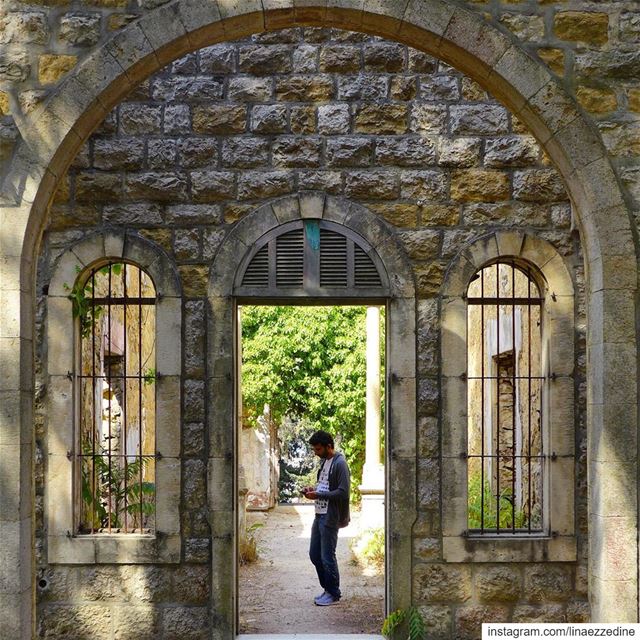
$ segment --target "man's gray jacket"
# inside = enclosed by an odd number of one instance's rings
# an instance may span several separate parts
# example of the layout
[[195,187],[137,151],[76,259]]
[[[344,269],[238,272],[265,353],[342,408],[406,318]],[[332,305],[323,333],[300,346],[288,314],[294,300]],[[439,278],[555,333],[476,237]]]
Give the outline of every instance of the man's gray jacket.
[[[344,455],[340,452],[336,452],[333,457],[331,467],[329,471],[329,491],[317,491],[317,497],[328,500],[328,508],[327,513],[326,526],[337,528],[346,527],[350,521],[349,501],[350,491],[350,472]],[[329,461],[325,459],[319,469],[317,476],[318,480],[323,466]]]

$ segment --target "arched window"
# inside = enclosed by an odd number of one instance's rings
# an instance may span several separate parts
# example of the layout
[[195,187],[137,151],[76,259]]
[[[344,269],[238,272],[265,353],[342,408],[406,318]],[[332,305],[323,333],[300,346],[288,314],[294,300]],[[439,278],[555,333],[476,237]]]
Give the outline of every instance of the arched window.
[[511,230],[497,232],[478,239],[454,260],[447,272],[441,296],[442,419],[442,508],[443,560],[450,562],[507,562],[570,561],[576,559],[575,512],[575,349],[574,290],[570,272],[562,256],[545,239]]
[[53,266],[46,296],[47,371],[46,398],[46,518],[48,562],[67,564],[180,562],[181,546],[179,509],[181,480],[180,454],[182,301],[178,276],[168,257],[158,246],[134,234],[110,231],[89,235],[63,252]]
[[467,338],[468,468],[469,532],[503,534],[542,532],[543,528],[545,453],[542,430],[543,398],[546,394],[546,378],[542,369],[542,298],[530,266],[518,264],[513,260],[498,262],[482,268],[476,273],[467,290],[468,318]]
[[155,314],[156,292],[151,278],[143,269],[125,262],[111,262],[93,269],[77,282],[71,293],[79,346],[76,364],[77,426],[76,458],[79,496],[78,534],[108,533],[152,533],[155,527],[155,509],[156,327]]

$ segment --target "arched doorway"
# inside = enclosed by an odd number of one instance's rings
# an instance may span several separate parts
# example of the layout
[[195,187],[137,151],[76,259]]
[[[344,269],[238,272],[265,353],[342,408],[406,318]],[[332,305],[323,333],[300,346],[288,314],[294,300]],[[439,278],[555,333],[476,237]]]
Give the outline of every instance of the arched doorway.
[[[209,304],[210,358],[217,362],[215,378],[209,380],[209,394],[213,401],[209,417],[212,449],[219,451],[210,470],[210,507],[218,524],[213,544],[213,569],[214,591],[225,596],[227,616],[220,622],[229,633],[235,633],[237,618],[237,575],[229,570],[228,558],[236,556],[237,534],[236,494],[238,455],[234,424],[238,401],[236,352],[238,340],[236,314],[238,302],[253,301],[323,303],[384,304],[387,311],[387,344],[386,375],[387,384],[386,405],[386,525],[387,537],[386,604],[388,611],[409,606],[411,599],[411,533],[416,518],[415,503],[416,443],[415,370],[415,303],[413,277],[404,252],[385,225],[362,206],[320,193],[307,192],[268,203],[242,220],[221,246],[213,261],[210,277]],[[276,258],[277,238],[291,232],[303,234],[305,224],[322,232],[344,238],[350,259],[344,260],[344,280],[351,286],[320,286],[321,257],[318,252],[316,265],[309,264],[314,258],[300,244],[300,287],[293,290],[297,295],[289,297],[259,256],[266,249]]]

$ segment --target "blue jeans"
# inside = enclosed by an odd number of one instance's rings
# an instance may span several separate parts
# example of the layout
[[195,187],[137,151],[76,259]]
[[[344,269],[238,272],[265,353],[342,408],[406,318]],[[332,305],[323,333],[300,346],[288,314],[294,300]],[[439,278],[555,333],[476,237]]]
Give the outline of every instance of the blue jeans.
[[335,598],[341,598],[341,593],[339,587],[339,573],[336,555],[336,549],[338,537],[338,528],[325,526],[326,514],[316,515],[312,527],[309,554],[311,561],[315,567],[321,587]]

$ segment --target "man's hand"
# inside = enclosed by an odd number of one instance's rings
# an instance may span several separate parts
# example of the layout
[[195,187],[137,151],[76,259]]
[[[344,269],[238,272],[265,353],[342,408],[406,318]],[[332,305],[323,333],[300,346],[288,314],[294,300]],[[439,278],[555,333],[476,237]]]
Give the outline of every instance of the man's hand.
[[314,500],[317,498],[317,492],[314,490],[310,490],[304,494],[307,499]]

